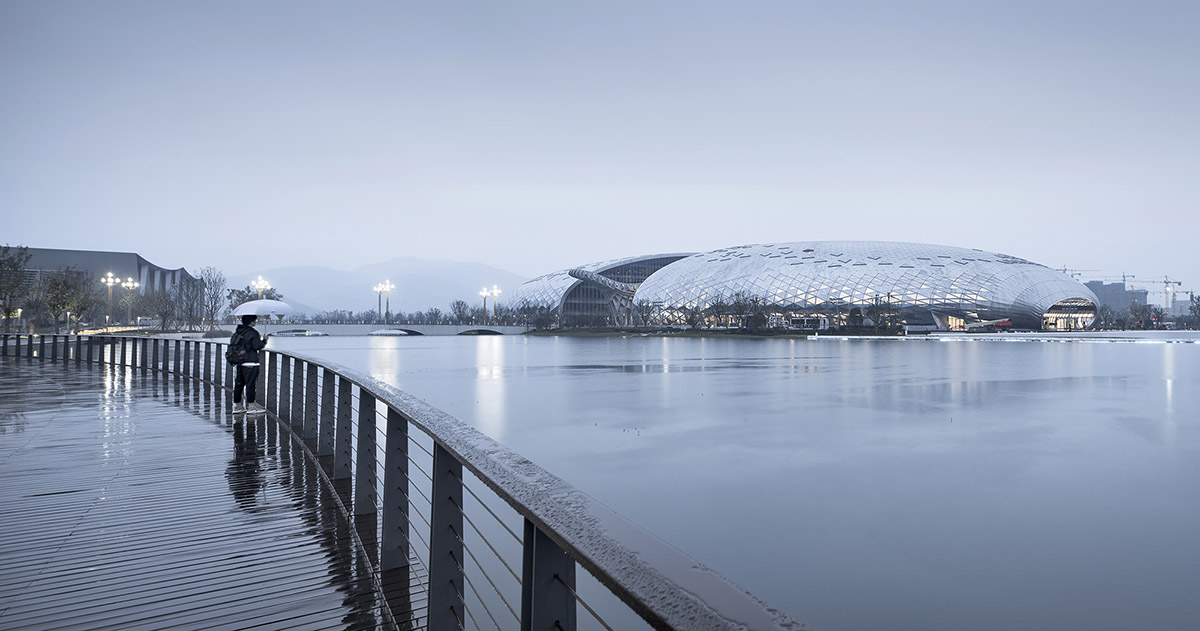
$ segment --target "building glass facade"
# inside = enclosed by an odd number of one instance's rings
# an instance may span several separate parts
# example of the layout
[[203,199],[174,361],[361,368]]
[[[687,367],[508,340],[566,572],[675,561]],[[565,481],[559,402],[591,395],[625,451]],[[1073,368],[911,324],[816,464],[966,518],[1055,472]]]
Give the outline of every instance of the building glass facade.
[[569,270],[563,270],[537,277],[519,286],[509,300],[509,306],[528,319],[538,315],[551,319],[556,326],[606,326],[632,324],[632,296],[624,297],[620,291],[571,275],[578,270],[591,272],[634,288],[660,269],[690,255],[683,253],[632,257],[593,263]]

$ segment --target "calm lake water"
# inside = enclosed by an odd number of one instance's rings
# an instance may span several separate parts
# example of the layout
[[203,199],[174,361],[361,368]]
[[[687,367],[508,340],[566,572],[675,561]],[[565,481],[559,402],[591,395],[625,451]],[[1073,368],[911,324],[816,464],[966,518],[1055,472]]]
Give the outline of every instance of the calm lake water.
[[471,424],[818,631],[885,629],[957,630],[1180,629],[1200,627],[1200,343],[930,341],[677,338],[502,337],[273,337],[273,348],[304,350],[382,378]]

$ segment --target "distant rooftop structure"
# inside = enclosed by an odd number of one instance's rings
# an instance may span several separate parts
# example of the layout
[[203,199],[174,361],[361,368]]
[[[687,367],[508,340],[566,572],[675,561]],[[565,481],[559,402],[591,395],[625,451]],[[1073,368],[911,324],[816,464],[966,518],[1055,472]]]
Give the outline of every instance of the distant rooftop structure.
[[1127,312],[1131,306],[1139,306],[1147,304],[1148,290],[1129,287],[1123,282],[1107,283],[1097,280],[1084,283],[1099,299],[1099,307],[1106,307],[1117,313]]
[[136,253],[38,248],[28,247],[30,258],[27,268],[34,273],[57,271],[69,267],[99,278],[111,272],[113,276],[123,279],[132,278],[140,284],[137,290],[143,296],[165,291],[185,280],[196,280],[183,268],[169,269],[155,265]]
[[[535,309],[550,311],[561,326],[646,324],[651,326],[722,325],[745,314],[744,304],[760,304],[769,318],[778,323],[815,318],[842,325],[864,322],[874,316],[914,328],[959,329],[980,323],[1009,321],[1009,325],[1027,329],[1076,330],[1089,326],[1095,318],[1098,299],[1092,291],[1061,271],[1009,255],[957,247],[912,243],[857,241],[813,241],[742,245],[691,255],[657,255],[597,263],[536,278],[517,289],[510,305],[518,310]],[[627,279],[618,273],[632,268],[640,273]]]

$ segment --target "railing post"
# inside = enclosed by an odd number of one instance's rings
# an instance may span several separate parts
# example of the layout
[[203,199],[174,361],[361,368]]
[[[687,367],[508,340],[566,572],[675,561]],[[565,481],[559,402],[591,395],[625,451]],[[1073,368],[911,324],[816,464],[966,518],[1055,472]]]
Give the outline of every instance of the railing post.
[[39,338],[39,344],[38,357],[42,359],[46,358],[46,336],[42,334]]
[[76,334],[75,339],[75,355],[74,359],[77,366],[81,364],[82,360],[83,348],[82,344],[83,340],[82,336]]
[[93,349],[94,345],[94,336],[87,336],[87,341],[86,360],[88,364],[92,364],[94,360],[94,353]]
[[385,438],[385,456],[382,539],[381,548],[381,570],[390,570],[409,566],[408,530],[409,526],[408,481],[408,422],[398,411],[388,406],[387,423]]
[[292,358],[293,363],[291,393],[292,394],[291,403],[289,410],[289,416],[290,426],[295,434],[299,434],[303,425],[304,419],[304,368],[305,362],[298,358]]
[[355,491],[353,511],[355,515],[376,514],[377,487],[376,448],[376,397],[360,388],[359,393],[357,447],[355,470]]
[[463,547],[460,538],[463,532],[462,497],[462,465],[440,445],[434,442],[429,574],[429,629],[455,629],[465,625],[464,601],[460,594],[466,593],[462,569]]
[[199,341],[192,341],[193,351],[193,358],[189,373],[194,381],[200,381],[201,375],[201,351],[202,343]]
[[160,362],[160,348],[162,345],[158,339],[154,339],[150,341],[151,345],[151,369],[154,371],[161,371],[161,366],[166,362]]
[[[234,366],[227,361],[223,361],[224,378],[224,383],[228,388],[232,388],[235,381],[234,376]],[[229,349],[226,344],[224,344],[220,347],[223,358],[224,352]]]
[[9,336],[7,333],[2,335],[2,345],[0,345],[0,356],[8,356],[8,348]]
[[290,420],[290,403],[291,369],[294,358],[276,355],[279,359],[280,366],[279,379],[279,397],[276,415],[280,420],[285,422]]
[[203,375],[203,381],[214,382],[212,369],[213,367],[213,348],[213,344],[207,341],[203,343],[204,352]]
[[576,602],[574,597],[563,585],[576,589],[575,576],[575,563],[570,556],[526,518],[524,527],[521,631],[553,631],[557,629],[572,631],[576,630]]
[[128,339],[125,337],[120,337],[120,359],[117,363],[117,365],[123,366],[127,364],[127,345]]
[[184,339],[183,343],[183,356],[182,365],[180,371],[180,375],[185,377],[190,376],[192,372],[191,367],[193,363],[192,342]]
[[26,352],[26,357],[32,359],[34,356],[34,336],[30,335],[27,339]]
[[317,453],[318,457],[326,457],[334,455],[335,431],[336,418],[335,413],[335,374],[329,370],[324,370],[322,376],[322,389],[320,414],[318,422],[319,434]]
[[261,369],[260,373],[265,373],[266,389],[266,399],[265,406],[271,412],[277,414],[278,410],[277,403],[277,382],[276,365],[278,362],[278,356],[273,352],[265,351],[261,351],[260,354]]
[[346,378],[339,376],[338,385],[337,416],[337,423],[335,441],[333,474],[331,478],[338,479],[350,478],[353,461],[352,456],[352,383]]
[[317,365],[306,361],[305,377],[306,383],[304,390],[305,398],[302,436],[305,441],[314,441],[317,437],[318,426],[317,422],[318,416],[317,404],[318,406]]
[[181,351],[182,340],[174,340],[174,344],[172,368],[171,372],[178,376],[181,370],[181,359],[183,354]]
[[53,334],[51,337],[50,354],[50,359],[55,362],[58,358],[57,348],[58,338],[58,334]]

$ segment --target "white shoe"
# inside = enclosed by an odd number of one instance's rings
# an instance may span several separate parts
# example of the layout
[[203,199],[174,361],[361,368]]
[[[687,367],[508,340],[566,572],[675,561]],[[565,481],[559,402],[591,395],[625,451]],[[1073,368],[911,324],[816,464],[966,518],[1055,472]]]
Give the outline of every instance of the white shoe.
[[246,412],[246,404],[239,402],[233,403],[233,413],[242,413]]
[[246,412],[250,414],[260,414],[265,413],[265,409],[262,405],[255,402],[250,403],[246,404]]

